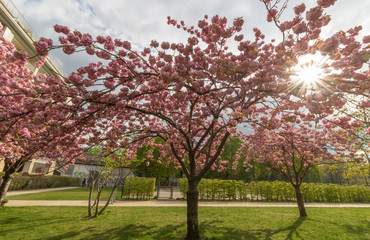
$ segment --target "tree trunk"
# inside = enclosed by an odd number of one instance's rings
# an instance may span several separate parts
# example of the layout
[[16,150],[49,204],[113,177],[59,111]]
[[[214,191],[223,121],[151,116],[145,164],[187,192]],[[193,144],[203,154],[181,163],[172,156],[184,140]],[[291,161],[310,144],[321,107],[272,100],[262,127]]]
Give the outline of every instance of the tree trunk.
[[189,240],[196,240],[200,239],[198,221],[198,200],[199,192],[197,187],[198,185],[198,181],[190,181],[189,179],[188,183],[187,200],[187,234],[186,239]]
[[7,201],[6,199],[6,195],[12,180],[14,176],[15,171],[9,171],[9,168],[8,171],[7,170],[2,178],[2,181],[0,187],[0,205],[1,209],[5,205]]
[[91,217],[92,215],[92,209],[94,205],[91,204],[92,198],[93,189],[90,185],[89,197],[88,204],[88,217]]
[[109,197],[104,206],[98,213],[98,215],[101,215],[102,213],[109,205],[115,190],[117,189],[118,184],[116,184],[113,188],[111,192]]
[[303,197],[302,192],[301,194],[300,186],[294,186],[296,195],[297,203],[300,215],[300,217],[306,217],[307,215],[304,204]]
[[104,187],[102,186],[98,188],[98,190],[96,200],[95,212],[93,218],[94,216],[94,218],[98,216],[99,209],[99,205],[101,193]]
[[94,207],[96,203],[96,198],[93,204],[91,204],[92,200],[92,197],[93,193],[96,180],[90,179],[88,182],[90,189],[89,193],[88,208],[88,217],[91,217],[92,215],[92,210]]

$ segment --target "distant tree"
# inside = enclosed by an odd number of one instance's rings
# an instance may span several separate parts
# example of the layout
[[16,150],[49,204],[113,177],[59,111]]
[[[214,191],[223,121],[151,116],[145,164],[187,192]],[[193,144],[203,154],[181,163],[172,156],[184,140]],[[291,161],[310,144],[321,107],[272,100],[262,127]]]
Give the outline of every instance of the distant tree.
[[[315,121],[313,114],[305,114],[296,112],[294,115],[283,114],[280,118],[274,117],[269,119],[264,116],[256,125],[254,129],[254,134],[246,136],[245,149],[249,152],[249,156],[245,164],[254,167],[248,163],[252,160],[262,164],[283,176],[294,187],[299,211],[301,217],[307,216],[300,187],[309,170],[318,165],[324,162],[339,162],[347,152],[350,147],[351,142],[343,141],[343,138],[338,138],[338,135],[333,134],[334,128],[326,129],[324,125],[317,122],[312,124],[308,123],[310,119]],[[296,116],[301,114],[301,118]]]
[[[136,154],[137,164],[132,169],[138,171],[145,177],[153,177],[158,180],[164,177],[173,177],[178,176],[181,174],[179,169],[175,169],[175,164],[170,161],[168,166],[162,164],[163,159],[161,157],[159,149],[157,147],[153,147],[149,145],[139,147]],[[157,138],[155,141],[158,144],[166,144],[162,140]]]

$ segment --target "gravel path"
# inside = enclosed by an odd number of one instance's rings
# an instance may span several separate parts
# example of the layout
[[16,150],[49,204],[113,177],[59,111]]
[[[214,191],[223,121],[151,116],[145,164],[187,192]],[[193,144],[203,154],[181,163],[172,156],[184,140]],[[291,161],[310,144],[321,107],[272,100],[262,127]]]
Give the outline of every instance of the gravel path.
[[[200,201],[198,206],[217,207],[297,207],[296,203],[263,202],[227,202],[211,201],[213,202]],[[116,201],[109,206],[116,207],[186,207],[186,201],[182,200],[150,200],[148,201]],[[60,200],[56,201],[46,200],[8,200],[10,201],[5,205],[9,207],[26,206],[87,206],[88,201],[82,200],[76,200],[64,201]],[[328,203],[306,203],[305,206],[308,207],[345,207],[370,208],[370,204],[364,204],[352,203],[348,204]],[[106,201],[101,201],[99,205],[104,205]]]
[[13,196],[26,194],[37,193],[43,192],[56,191],[71,189],[80,188],[78,187],[62,187],[60,188],[49,188],[43,189],[29,190],[11,191],[7,192],[6,196]]

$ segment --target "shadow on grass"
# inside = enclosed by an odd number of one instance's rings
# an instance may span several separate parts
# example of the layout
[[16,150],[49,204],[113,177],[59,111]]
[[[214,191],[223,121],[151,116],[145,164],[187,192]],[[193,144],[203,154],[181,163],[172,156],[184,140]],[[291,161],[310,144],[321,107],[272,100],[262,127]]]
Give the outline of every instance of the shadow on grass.
[[200,234],[202,238],[203,239],[222,240],[229,239],[227,240],[238,239],[247,239],[252,240],[257,239],[261,239],[262,234],[257,231],[251,230],[245,230],[229,227],[227,227],[223,226],[224,222],[220,221],[205,221],[200,224]]
[[[178,239],[183,233],[178,230],[184,226],[182,225],[168,225],[159,228],[155,226],[151,226],[130,224],[123,227],[118,227],[96,231],[98,229],[91,227],[86,229],[82,229],[81,232],[72,231],[51,237],[47,238],[43,238],[42,240],[56,240],[68,238],[84,240],[97,239],[122,239],[126,240],[133,239],[143,239],[146,237],[150,236],[150,239]],[[91,232],[87,235],[83,234],[83,232]]]
[[363,236],[368,236],[370,227],[370,221],[369,221],[364,220],[360,222],[364,224],[358,225],[350,225],[346,224],[342,225],[349,233],[355,234]]
[[283,232],[288,232],[287,237],[284,239],[288,240],[292,240],[293,239],[293,235],[295,235],[294,239],[304,239],[304,238],[300,236],[298,229],[306,219],[306,217],[299,217],[292,225],[287,227],[276,230],[276,231],[269,232],[268,231],[265,239],[275,239],[270,237],[272,237],[277,234]]
[[[298,229],[302,224],[306,218],[298,218],[293,224],[287,227],[278,229],[274,231],[270,229],[257,229],[245,230],[229,227],[224,227],[222,221],[215,221],[203,222],[201,225],[201,235],[206,237],[205,239],[221,240],[222,239],[248,239],[252,240],[257,239],[263,239],[268,240],[277,239],[273,236],[280,233],[285,234],[283,233],[287,232],[286,240],[297,239],[304,239],[299,235]],[[208,235],[213,236],[209,238]]]
[[49,238],[45,238],[37,239],[38,240],[60,240],[68,238],[72,238],[73,239],[80,234],[80,232],[74,231],[66,233],[65,233],[55,236]]
[[[21,216],[19,217],[8,217],[2,218],[0,222],[0,226],[11,225],[16,225],[15,229],[11,229],[11,228],[7,230],[1,229],[1,232],[3,235],[10,234],[15,231],[31,229],[35,229],[35,225],[38,226],[44,226],[58,224],[62,224],[68,222],[69,222],[75,219],[75,217],[70,217],[50,218],[36,219],[37,223],[36,225],[34,221],[24,221],[24,220]],[[24,222],[20,228],[19,226],[19,222]]]
[[[131,224],[122,226],[113,226],[110,228],[101,229],[98,227],[91,227],[83,228],[79,231],[74,230],[67,232],[62,232],[58,235],[51,236],[46,238],[43,236],[42,240],[76,239],[84,240],[93,239],[123,239],[127,240],[134,239],[182,239],[186,234],[186,224],[185,222],[181,224],[170,224],[162,226],[137,224]],[[200,223],[200,233],[203,240],[210,239],[216,240],[233,239],[264,239],[268,240],[273,239],[276,234],[288,232],[286,239],[303,239],[299,234],[298,227],[304,222],[305,218],[299,218],[290,226],[273,231],[273,230],[264,228],[252,230],[229,227],[224,226],[224,221],[205,221]],[[51,219],[38,219],[38,225],[51,225],[66,222],[72,219],[68,217],[69,218]],[[33,228],[34,226],[26,226],[22,229]],[[89,219],[83,218],[87,221]]]

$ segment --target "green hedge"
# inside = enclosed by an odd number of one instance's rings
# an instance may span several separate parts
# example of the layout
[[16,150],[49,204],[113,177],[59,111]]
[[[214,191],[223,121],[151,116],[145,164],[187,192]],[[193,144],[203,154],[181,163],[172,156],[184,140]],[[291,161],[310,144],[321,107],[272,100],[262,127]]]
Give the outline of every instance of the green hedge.
[[155,185],[156,181],[155,178],[134,177],[127,177],[125,181],[124,188],[124,198],[127,199],[149,199],[153,198],[155,189]]
[[[270,182],[266,181],[245,183],[240,181],[231,180],[207,179],[202,179],[198,186],[199,194],[199,198],[202,200],[233,200],[256,201],[295,201],[295,193],[294,189],[290,183],[279,181]],[[305,202],[370,202],[370,187],[355,185],[341,185],[327,184],[329,185],[310,183],[302,183],[301,189]],[[180,190],[185,198],[188,184],[187,179],[180,179],[179,184]]]
[[[10,185],[9,189],[10,191],[15,190],[39,189],[47,188],[51,188],[71,186],[81,186],[82,178],[76,178],[64,176],[50,175],[27,175],[15,174],[15,175]],[[0,173],[0,179],[4,174],[5,173]]]

